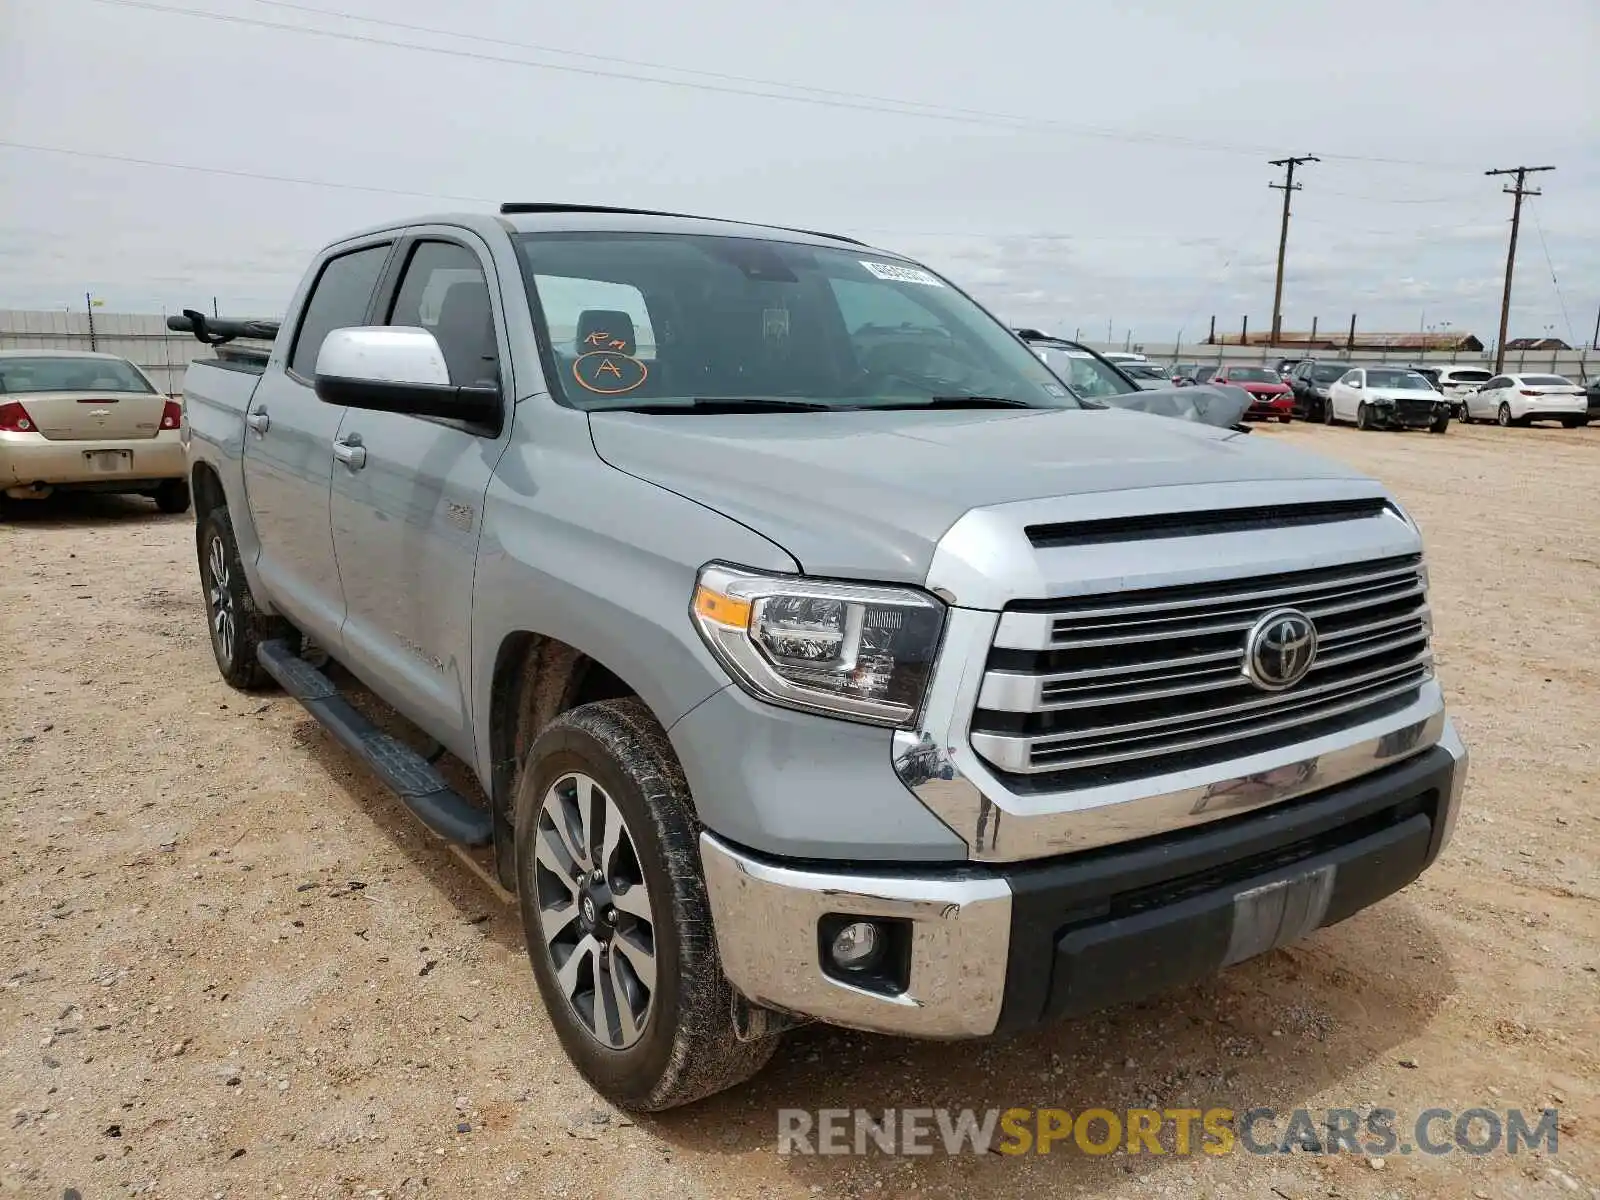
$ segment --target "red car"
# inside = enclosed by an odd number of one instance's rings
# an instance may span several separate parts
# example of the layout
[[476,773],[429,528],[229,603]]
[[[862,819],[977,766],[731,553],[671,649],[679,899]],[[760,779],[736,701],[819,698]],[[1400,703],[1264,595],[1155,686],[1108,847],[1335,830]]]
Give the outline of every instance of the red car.
[[1207,382],[1213,384],[1228,384],[1245,390],[1252,397],[1245,415],[1246,419],[1276,419],[1286,424],[1292,421],[1293,396],[1292,389],[1272,370],[1263,366],[1225,365]]

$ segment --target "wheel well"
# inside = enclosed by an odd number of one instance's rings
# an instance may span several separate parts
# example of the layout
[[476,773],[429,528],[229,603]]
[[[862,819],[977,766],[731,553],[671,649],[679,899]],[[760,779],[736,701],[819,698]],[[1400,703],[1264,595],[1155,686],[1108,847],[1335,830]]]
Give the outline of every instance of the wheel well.
[[517,771],[536,737],[554,718],[582,704],[637,695],[637,691],[600,662],[560,640],[526,631],[509,635],[502,643],[495,662],[491,694],[491,738],[493,803],[499,819],[509,822]]
[[191,481],[191,497],[195,512],[197,524],[202,523],[205,517],[213,510],[226,504],[226,497],[219,477],[213,468],[204,463],[197,463],[192,470]]

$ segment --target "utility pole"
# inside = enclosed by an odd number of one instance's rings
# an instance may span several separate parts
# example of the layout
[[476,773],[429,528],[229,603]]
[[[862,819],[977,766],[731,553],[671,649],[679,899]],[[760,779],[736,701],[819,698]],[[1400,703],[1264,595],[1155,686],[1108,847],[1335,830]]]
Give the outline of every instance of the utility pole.
[[1542,194],[1539,190],[1524,187],[1528,174],[1555,170],[1554,166],[1525,167],[1485,171],[1485,176],[1516,176],[1515,185],[1502,190],[1515,197],[1506,265],[1503,295],[1494,369],[1497,376],[1503,369],[1516,249],[1520,226],[1520,215],[1524,196]]
[[1283,184],[1268,184],[1271,188],[1284,191],[1284,198],[1278,255],[1270,343],[1276,346],[1281,333],[1281,309],[1287,236],[1289,223],[1291,194],[1296,190],[1302,190],[1302,185],[1294,183],[1295,170],[1298,165],[1321,161],[1316,156],[1308,155],[1269,161],[1271,165],[1285,168],[1285,179]]

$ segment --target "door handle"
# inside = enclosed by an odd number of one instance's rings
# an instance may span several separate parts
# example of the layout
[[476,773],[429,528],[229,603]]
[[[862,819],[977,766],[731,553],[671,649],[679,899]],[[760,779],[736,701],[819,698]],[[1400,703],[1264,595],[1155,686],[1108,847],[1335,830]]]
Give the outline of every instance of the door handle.
[[270,418],[265,409],[259,409],[247,414],[245,418],[246,424],[253,430],[259,434],[265,434],[270,426]]
[[352,470],[362,469],[366,463],[366,451],[356,435],[352,435],[348,438],[333,442],[333,454],[336,459]]

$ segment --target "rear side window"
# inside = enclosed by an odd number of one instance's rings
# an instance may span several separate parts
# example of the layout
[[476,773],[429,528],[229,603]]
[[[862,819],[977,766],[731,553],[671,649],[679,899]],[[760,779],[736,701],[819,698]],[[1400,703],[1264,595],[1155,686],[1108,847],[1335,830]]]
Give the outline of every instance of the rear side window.
[[374,289],[390,251],[388,243],[365,248],[331,259],[323,267],[308,299],[291,354],[289,369],[305,380],[315,376],[317,356],[328,333],[335,329],[363,325]]
[[392,326],[420,327],[435,335],[448,368],[452,385],[465,387],[494,386],[498,381],[498,354],[493,312],[485,274],[477,255],[460,244],[425,240],[414,247],[400,283],[388,322]]

